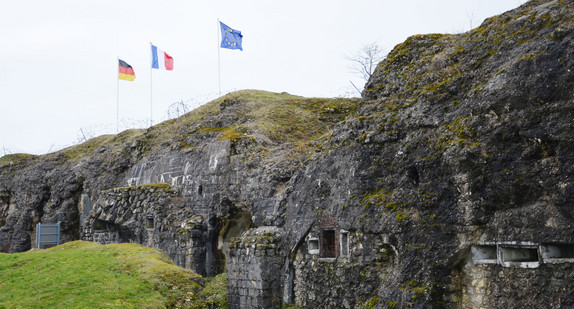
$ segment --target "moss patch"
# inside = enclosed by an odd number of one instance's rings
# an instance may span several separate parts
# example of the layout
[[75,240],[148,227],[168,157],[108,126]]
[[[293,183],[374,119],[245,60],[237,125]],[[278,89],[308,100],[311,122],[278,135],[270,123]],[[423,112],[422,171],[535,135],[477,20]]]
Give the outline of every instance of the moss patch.
[[[364,195],[361,201],[361,204],[365,210],[367,210],[372,207],[377,207],[382,208],[387,211],[394,213],[397,220],[399,222],[409,219],[409,216],[404,212],[407,206],[407,202],[404,201],[403,197],[399,196],[395,196],[393,192],[388,190],[384,188],[380,188],[369,192]],[[365,217],[367,215],[365,212]]]

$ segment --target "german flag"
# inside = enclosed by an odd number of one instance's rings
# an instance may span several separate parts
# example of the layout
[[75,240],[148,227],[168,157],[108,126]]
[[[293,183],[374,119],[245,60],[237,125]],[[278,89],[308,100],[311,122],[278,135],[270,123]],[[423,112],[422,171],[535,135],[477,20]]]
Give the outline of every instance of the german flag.
[[125,80],[132,81],[135,79],[135,74],[133,68],[128,64],[124,61],[118,58],[119,62],[119,79]]

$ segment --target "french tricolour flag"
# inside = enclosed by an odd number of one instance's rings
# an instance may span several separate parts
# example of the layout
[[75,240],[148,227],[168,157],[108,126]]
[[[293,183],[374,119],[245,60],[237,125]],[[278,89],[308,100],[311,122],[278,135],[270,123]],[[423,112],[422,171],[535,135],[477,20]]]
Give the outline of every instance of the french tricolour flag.
[[152,68],[154,69],[169,70],[173,70],[174,67],[173,58],[163,51],[159,49],[155,46],[152,43],[151,47],[152,59]]

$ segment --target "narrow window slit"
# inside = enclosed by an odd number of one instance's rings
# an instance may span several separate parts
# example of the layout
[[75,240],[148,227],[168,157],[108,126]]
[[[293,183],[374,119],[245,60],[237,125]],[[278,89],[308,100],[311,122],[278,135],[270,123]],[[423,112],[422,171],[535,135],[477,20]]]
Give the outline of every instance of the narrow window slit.
[[155,224],[154,219],[155,219],[153,215],[147,215],[146,218],[146,228],[151,230],[155,228]]

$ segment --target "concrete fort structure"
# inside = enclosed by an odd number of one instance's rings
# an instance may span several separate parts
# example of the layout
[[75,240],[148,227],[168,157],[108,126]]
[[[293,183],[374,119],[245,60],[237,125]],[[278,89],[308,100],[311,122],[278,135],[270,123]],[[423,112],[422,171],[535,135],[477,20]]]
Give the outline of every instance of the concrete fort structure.
[[481,26],[466,33],[417,35],[396,46],[379,66],[366,85],[361,99],[321,99],[249,90],[231,93],[183,116],[144,130],[131,130],[112,136],[103,136],[46,156],[13,155],[0,160],[0,251],[9,253],[29,250],[35,242],[36,223],[52,224],[60,217],[60,242],[81,239],[102,243],[135,242],[164,250],[177,264],[209,277],[227,271],[230,308],[271,308],[293,303],[302,308],[570,308],[574,306],[574,124],[574,4],[570,1],[533,0],[516,9],[485,20]]

